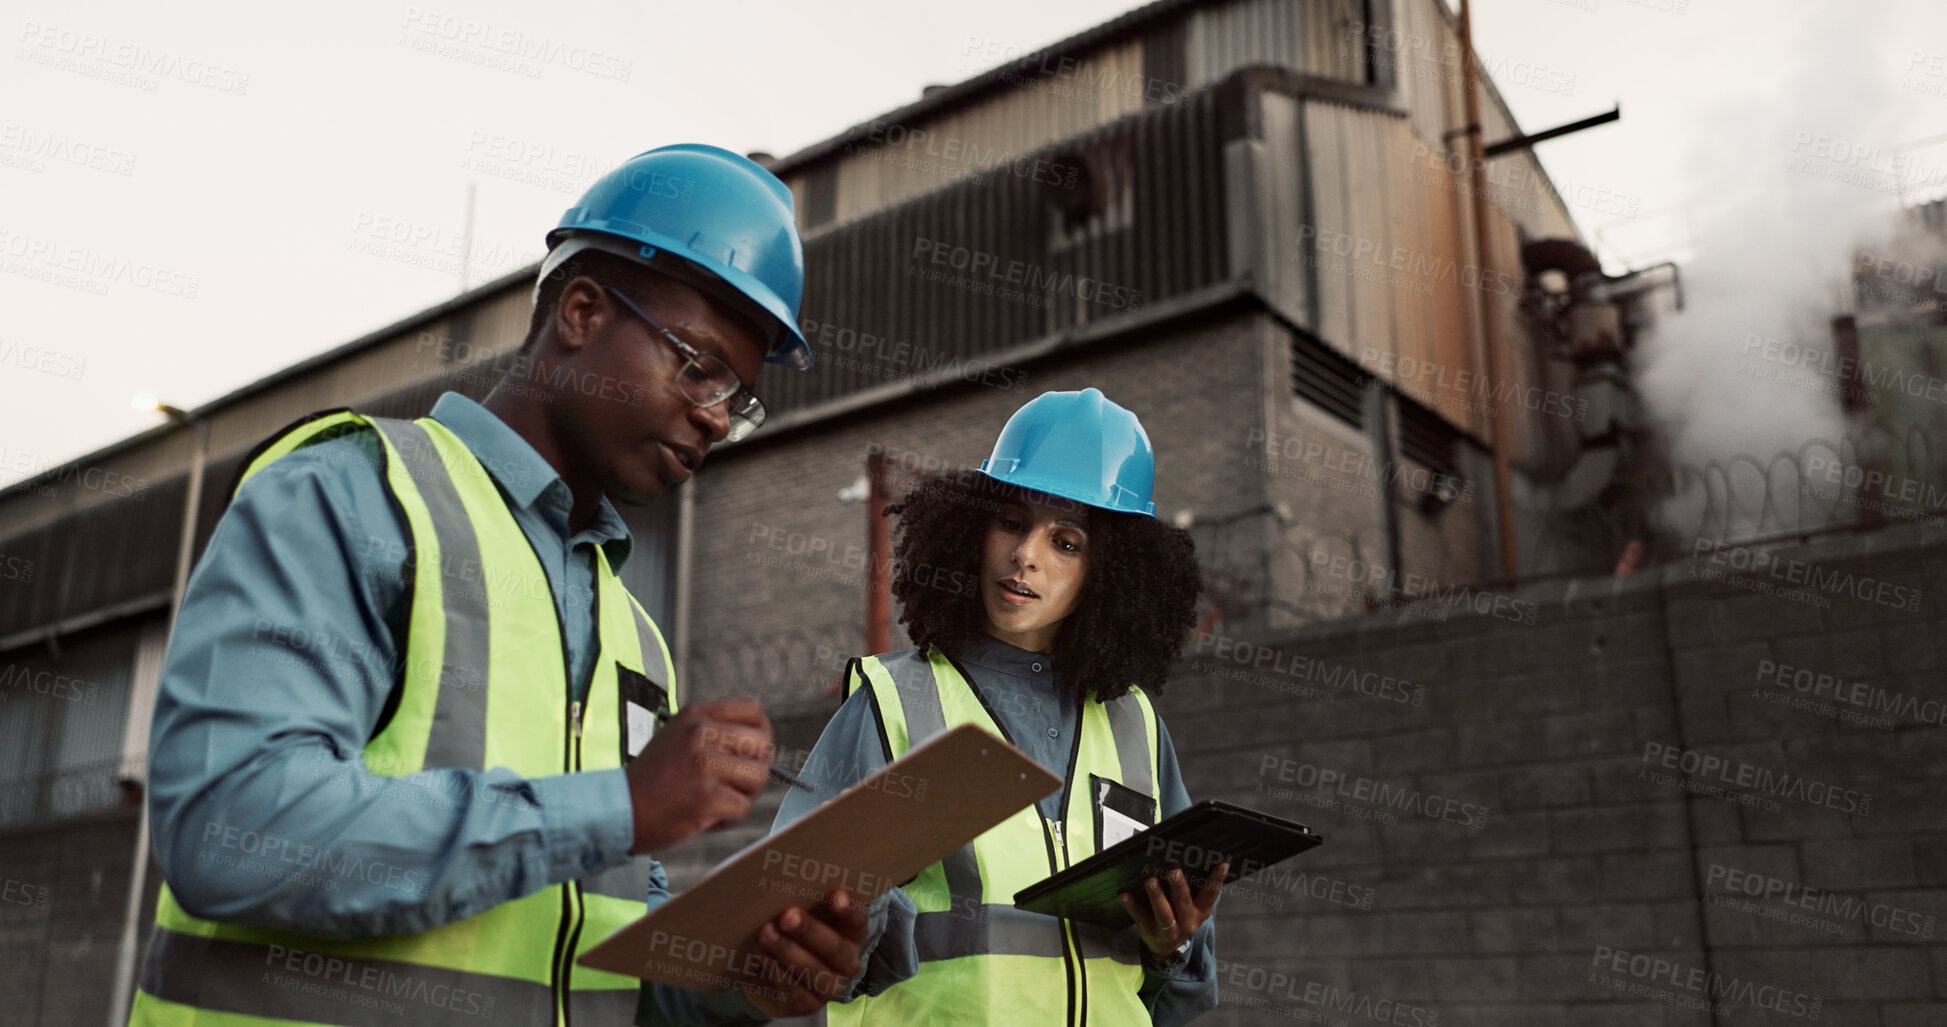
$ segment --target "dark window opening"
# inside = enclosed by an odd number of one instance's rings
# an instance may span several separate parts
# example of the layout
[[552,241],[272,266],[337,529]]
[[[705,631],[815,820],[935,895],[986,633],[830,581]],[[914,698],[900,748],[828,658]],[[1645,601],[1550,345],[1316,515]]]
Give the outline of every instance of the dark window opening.
[[1294,394],[1356,428],[1364,428],[1364,386],[1368,376],[1357,364],[1313,339],[1300,335],[1295,337],[1292,346],[1292,388]]
[[1420,464],[1438,475],[1458,475],[1458,446],[1462,433],[1436,412],[1405,396],[1397,396],[1398,440],[1401,455]]

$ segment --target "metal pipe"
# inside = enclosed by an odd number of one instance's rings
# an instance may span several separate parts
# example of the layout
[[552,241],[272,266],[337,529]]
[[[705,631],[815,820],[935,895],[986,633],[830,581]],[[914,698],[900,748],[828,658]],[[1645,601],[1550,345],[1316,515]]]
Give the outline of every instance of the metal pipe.
[[884,454],[875,445],[867,455],[868,501],[866,505],[868,542],[868,581],[866,611],[865,651],[871,655],[891,650],[891,531],[885,509],[889,503],[890,479]]
[[1620,109],[1619,104],[1608,112],[1532,134],[1514,136],[1484,148],[1484,156],[1491,158],[1530,147],[1536,144],[1589,128],[1620,120]]
[[1388,573],[1383,588],[1383,598],[1389,607],[1400,598],[1400,585],[1404,574],[1399,524],[1392,481],[1396,478],[1394,447],[1391,429],[1391,404],[1387,384],[1375,375],[1369,379],[1364,391],[1364,413],[1377,474],[1378,515]]
[[[1484,275],[1487,269],[1488,200],[1484,172],[1485,159],[1480,111],[1478,59],[1472,42],[1469,0],[1460,0],[1458,23],[1463,60],[1463,87],[1469,144],[1469,181],[1472,197],[1477,274]],[[1498,529],[1504,579],[1511,584],[1519,581],[1518,555],[1511,490],[1511,475],[1507,450],[1511,441],[1505,402],[1495,402],[1490,412]],[[1500,388],[1501,376],[1492,297],[1481,289],[1477,301],[1479,329],[1483,344],[1486,377],[1492,390]]]
[[[132,996],[141,914],[145,896],[148,864],[150,860],[148,791],[144,774],[144,795],[138,809],[138,820],[125,913],[117,951],[108,1022],[109,1027],[120,1027],[127,1022]],[[209,445],[209,422],[173,407],[158,406],[172,420],[194,428],[194,446],[183,513],[169,618],[169,638],[173,638],[182,606],[191,564],[199,517],[202,486]],[[154,694],[148,693],[147,709],[130,708],[131,723],[135,718],[152,719]]]
[[676,682],[690,688],[691,654],[692,589],[694,568],[693,543],[697,486],[693,480],[678,488],[678,509],[676,533],[675,584],[672,632],[675,644],[672,656],[676,664]]

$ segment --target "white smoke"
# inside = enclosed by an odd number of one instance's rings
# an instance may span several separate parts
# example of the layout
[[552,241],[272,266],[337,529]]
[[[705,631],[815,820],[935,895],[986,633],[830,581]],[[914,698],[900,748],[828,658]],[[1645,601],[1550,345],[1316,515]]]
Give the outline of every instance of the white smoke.
[[1900,85],[1900,67],[1885,54],[1886,32],[1849,5],[1819,4],[1799,13],[1784,4],[1764,9],[1765,18],[1796,18],[1797,44],[1778,62],[1778,81],[1699,98],[1695,123],[1708,131],[1690,143],[1695,191],[1687,206],[1691,256],[1682,269],[1686,308],[1680,315],[1665,308],[1638,352],[1638,385],[1677,476],[1677,494],[1661,510],[1662,523],[1679,538],[1741,538],[1814,528],[1845,511],[1800,501],[1798,468],[1813,453],[1847,460],[1846,426],[1827,355],[1833,350],[1831,318],[1849,309],[1850,272],[1857,247],[1892,235],[1904,192],[1939,191],[1941,166],[1896,148],[1947,112],[1917,109],[1918,96]]

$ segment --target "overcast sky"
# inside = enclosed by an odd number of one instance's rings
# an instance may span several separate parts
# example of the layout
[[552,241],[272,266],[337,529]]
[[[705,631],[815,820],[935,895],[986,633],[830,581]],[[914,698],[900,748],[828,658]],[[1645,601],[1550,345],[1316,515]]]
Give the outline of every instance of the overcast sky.
[[[1028,52],[1133,9],[1119,0],[986,0],[978,4],[869,0],[781,3],[418,4],[349,0],[326,7],[27,0],[0,27],[0,483],[72,458],[157,423],[126,400],[140,390],[189,408],[454,295],[468,183],[477,183],[475,285],[540,256],[543,236],[594,173],[654,145],[690,140],[784,155],[994,64],[991,54]],[[1738,188],[1736,174],[1698,174],[1693,164],[1711,143],[1764,125],[1739,158],[1774,169],[1824,146],[1817,175],[1880,173],[1947,182],[1947,144],[1891,162],[1897,144],[1947,133],[1947,6],[1928,0],[1480,0],[1478,45],[1521,124],[1530,131],[1623,105],[1623,122],[1543,145],[1539,151],[1611,263],[1661,258]],[[458,31],[560,55],[513,68],[489,65],[490,46],[441,46]],[[1799,115],[1791,83],[1837,97]],[[1868,202],[1891,207],[1898,196],[1862,184]]]

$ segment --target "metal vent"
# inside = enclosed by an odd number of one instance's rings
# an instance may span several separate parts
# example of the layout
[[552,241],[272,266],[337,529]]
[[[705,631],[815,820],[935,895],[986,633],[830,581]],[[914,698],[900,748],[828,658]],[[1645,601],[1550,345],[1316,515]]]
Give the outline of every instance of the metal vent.
[[1399,449],[1403,456],[1420,464],[1437,474],[1458,475],[1458,443],[1462,434],[1437,413],[1401,394],[1397,400]]
[[1364,428],[1363,389],[1368,376],[1352,361],[1334,352],[1315,340],[1300,335],[1295,337],[1292,346],[1292,388],[1294,394],[1356,428]]

